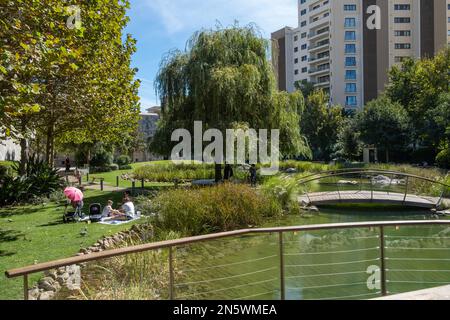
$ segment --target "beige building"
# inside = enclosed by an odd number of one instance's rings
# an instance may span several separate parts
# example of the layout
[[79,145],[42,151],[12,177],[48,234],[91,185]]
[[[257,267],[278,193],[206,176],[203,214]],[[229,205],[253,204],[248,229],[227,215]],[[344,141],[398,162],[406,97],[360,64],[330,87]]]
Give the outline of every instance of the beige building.
[[[286,27],[272,34],[273,46],[273,61],[278,83],[279,89],[291,92],[295,90],[294,84],[298,81],[306,81],[314,83],[315,87],[322,88],[330,94],[331,103],[340,104],[349,109],[360,108],[367,102],[375,98],[383,91],[388,80],[388,71],[394,64],[399,63],[406,57],[420,58],[433,55],[441,49],[450,44],[450,0],[299,0],[299,26],[295,28]],[[379,13],[380,29],[367,23],[375,21],[370,19]],[[375,4],[379,11],[370,11]]]

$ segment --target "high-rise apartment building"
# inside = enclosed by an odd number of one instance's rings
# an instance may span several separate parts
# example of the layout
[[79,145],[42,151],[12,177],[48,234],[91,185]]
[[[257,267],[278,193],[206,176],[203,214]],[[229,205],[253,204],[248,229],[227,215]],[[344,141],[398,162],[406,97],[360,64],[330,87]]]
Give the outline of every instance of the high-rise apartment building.
[[[450,43],[450,0],[299,0],[298,12],[300,25],[296,28],[286,27],[272,34],[273,46],[273,61],[277,78],[279,89],[291,92],[295,89],[294,82],[306,80],[313,83],[318,88],[322,88],[330,94],[331,103],[340,104],[350,109],[362,107],[365,103],[375,98],[383,91],[388,80],[388,71],[394,65],[401,62],[405,57],[421,57],[432,56]],[[376,21],[380,22],[380,29],[376,29]],[[369,20],[370,28],[366,25]]]

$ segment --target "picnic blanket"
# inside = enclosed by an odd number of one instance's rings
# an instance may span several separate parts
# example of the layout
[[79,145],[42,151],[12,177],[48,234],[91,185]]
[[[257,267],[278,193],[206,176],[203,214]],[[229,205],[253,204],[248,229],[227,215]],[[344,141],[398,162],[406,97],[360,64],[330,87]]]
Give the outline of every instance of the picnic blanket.
[[98,222],[99,224],[110,225],[120,225],[129,223],[140,219],[141,217],[141,215],[130,220],[107,220]]

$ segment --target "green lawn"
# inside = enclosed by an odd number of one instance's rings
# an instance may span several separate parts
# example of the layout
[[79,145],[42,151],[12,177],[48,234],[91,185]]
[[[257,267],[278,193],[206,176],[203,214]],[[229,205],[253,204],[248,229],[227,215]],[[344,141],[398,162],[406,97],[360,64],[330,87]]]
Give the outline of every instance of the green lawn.
[[[23,298],[22,283],[22,278],[8,279],[4,276],[4,271],[9,269],[52,260],[69,257],[75,254],[82,248],[92,245],[103,236],[114,234],[125,229],[131,228],[132,224],[127,224],[120,226],[107,226],[99,224],[74,223],[66,224],[62,223],[62,217],[65,206],[51,203],[46,205],[18,207],[0,209],[0,269],[2,273],[0,277],[0,299],[19,299]],[[103,205],[108,199],[112,199],[116,204],[121,201],[122,192],[111,193],[96,191],[85,191],[85,209],[92,203],[99,203]],[[43,275],[35,274],[30,277],[30,287]],[[88,230],[88,234],[84,237],[79,233],[85,226]]]
[[[103,178],[106,185],[116,186],[116,177],[125,174],[132,174],[135,169],[147,165],[151,165],[166,164],[171,161],[154,161],[150,162],[135,163],[131,164],[132,168],[131,170],[120,170],[104,173],[94,174],[90,174],[89,179],[90,183],[95,177],[95,182],[99,184],[100,178]],[[131,188],[133,182],[119,179],[119,187],[126,188]],[[169,183],[146,183],[145,186],[148,187],[169,186],[173,184]],[[140,182],[136,182],[136,187],[140,187]],[[86,177],[83,177],[83,178],[85,182]]]

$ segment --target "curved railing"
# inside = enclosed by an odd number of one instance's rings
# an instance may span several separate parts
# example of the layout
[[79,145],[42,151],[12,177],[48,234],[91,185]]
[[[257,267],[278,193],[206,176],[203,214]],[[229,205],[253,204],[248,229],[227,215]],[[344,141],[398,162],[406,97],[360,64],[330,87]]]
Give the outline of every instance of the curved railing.
[[[307,199],[306,203],[314,204],[314,202],[325,203],[338,202],[367,201],[374,202],[378,201],[385,202],[401,203],[407,205],[439,208],[446,196],[450,194],[450,186],[442,182],[425,177],[406,173],[387,170],[371,169],[337,169],[305,176],[300,179],[298,183]],[[325,184],[329,186],[334,186],[334,190],[319,191],[313,194],[308,190],[307,185],[317,181],[321,184]],[[377,176],[385,176],[390,181],[389,184],[379,184],[373,179]],[[347,184],[338,182],[336,178],[343,178],[348,177],[356,180]],[[367,191],[366,197],[361,197],[362,191]],[[332,180],[331,182],[323,183],[324,180]],[[357,196],[352,199],[352,195],[359,195]]]
[[[450,283],[450,220],[431,220],[427,221],[405,221],[371,222],[246,229],[128,247],[43,263],[6,271],[7,278],[24,277],[24,298],[28,300],[28,275],[65,266],[102,262],[106,259],[166,250],[168,292],[165,297],[171,299],[246,299],[262,297],[269,299],[333,299],[372,298],[400,291],[442,285]],[[204,255],[199,259],[194,259],[199,245],[210,256]],[[224,252],[218,244],[219,241],[231,241],[222,243]],[[236,258],[230,260],[231,254]]]

